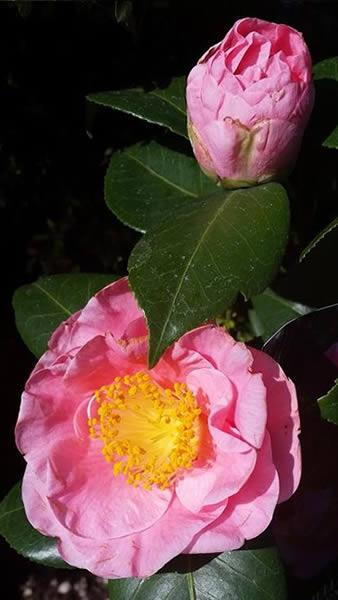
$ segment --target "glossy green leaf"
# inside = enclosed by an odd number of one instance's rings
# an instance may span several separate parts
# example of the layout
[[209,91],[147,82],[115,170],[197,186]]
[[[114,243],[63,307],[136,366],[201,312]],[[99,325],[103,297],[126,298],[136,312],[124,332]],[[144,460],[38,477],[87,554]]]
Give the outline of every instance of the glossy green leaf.
[[187,138],[187,129],[185,103],[185,77],[180,77],[172,80],[169,86],[164,89],[157,88],[151,91],[147,92],[141,89],[131,89],[101,92],[90,94],[86,97],[90,101],[117,110],[128,113],[134,116],[162,126],[166,127],[175,133]]
[[300,258],[301,262],[320,242],[325,236],[333,232],[338,225],[338,218],[336,218],[328,224],[310,243],[303,251],[301,254]]
[[19,481],[12,489],[0,504],[0,533],[14,550],[33,561],[49,566],[61,568],[70,568],[68,564],[63,561],[58,552],[55,538],[45,536],[41,534],[31,526],[26,517],[24,508],[21,497],[21,484]]
[[313,70],[313,75],[316,80],[325,79],[333,79],[338,81],[338,56],[336,57],[332,57],[324,60],[314,65]]
[[203,194],[211,193],[217,189],[216,184],[202,173],[195,159],[174,151],[153,142],[147,145],[137,145],[113,155],[105,178],[105,197],[107,205],[120,220],[133,228],[143,232],[172,217],[186,199],[197,198]]
[[46,350],[48,340],[58,325],[84,306],[91,297],[102,288],[116,279],[113,275],[90,274],[60,274],[42,278],[31,284],[20,287],[15,292],[13,300],[17,328],[28,348],[38,357]]
[[278,269],[287,240],[289,220],[288,200],[284,188],[275,182],[253,188],[221,192],[205,198],[186,200],[181,210],[176,213],[174,218],[147,233],[134,248],[129,261],[129,275],[132,288],[140,305],[145,311],[150,333],[150,364],[154,365],[166,347],[190,329],[219,314],[232,304],[240,291],[247,298],[257,294],[269,284]]
[[338,425],[338,378],[334,385],[327,394],[318,399],[318,402],[320,409],[322,417]]
[[226,552],[214,558],[196,570],[192,570],[196,561],[196,557],[192,556],[181,557],[186,567],[181,573],[160,573],[148,578],[139,579],[135,578],[109,581],[109,594],[111,600],[223,600],[286,600],[286,590],[284,572],[275,549],[271,548],[266,548],[258,550]]
[[262,337],[265,342],[268,339],[281,327],[288,322],[311,311],[310,308],[300,303],[288,300],[276,294],[272,290],[268,289],[261,294],[256,296],[251,299],[254,310],[250,311],[250,321],[255,334]]

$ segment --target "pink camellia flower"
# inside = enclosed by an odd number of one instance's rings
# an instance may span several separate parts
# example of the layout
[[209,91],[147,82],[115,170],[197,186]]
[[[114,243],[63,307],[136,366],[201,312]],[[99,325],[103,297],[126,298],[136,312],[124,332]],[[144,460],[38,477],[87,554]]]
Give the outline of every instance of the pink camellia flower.
[[293,164],[297,156],[304,130],[312,109],[314,98],[314,90],[311,74],[311,57],[301,34],[289,26],[272,23],[253,18],[245,18],[236,22],[223,41],[210,48],[203,56],[189,74],[187,86],[188,131],[195,155],[203,171],[218,180],[226,187],[243,187],[283,177]]
[[122,279],[101,290],[84,308],[58,327],[49,343],[49,350],[42,356],[28,381],[23,396],[16,432],[17,443],[27,462],[22,491],[28,521],[43,534],[56,537],[60,554],[70,564],[109,578],[151,575],[179,553],[221,552],[241,547],[245,540],[257,536],[268,526],[277,503],[288,499],[298,485],[301,469],[298,408],[294,386],[274,360],[263,353],[236,342],[222,329],[212,325],[202,326],[186,334],[168,349],[154,368],[147,368],[148,336],[145,319],[128,287],[128,279]]

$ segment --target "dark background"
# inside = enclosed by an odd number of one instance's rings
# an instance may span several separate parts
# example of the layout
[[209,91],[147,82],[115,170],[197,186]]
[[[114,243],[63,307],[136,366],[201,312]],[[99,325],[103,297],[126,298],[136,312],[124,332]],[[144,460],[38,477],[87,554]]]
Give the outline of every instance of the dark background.
[[[103,177],[111,152],[142,139],[149,139],[159,134],[159,129],[131,117],[89,104],[84,97],[90,92],[139,86],[148,88],[166,85],[172,76],[187,74],[199,57],[208,47],[221,39],[237,18],[253,15],[268,20],[287,23],[303,32],[315,62],[337,54],[338,6],[336,0],[326,1],[269,0],[265,2],[218,0],[135,0],[133,11],[124,19],[123,3],[108,2],[98,1],[0,2],[0,60],[2,75],[0,115],[0,239],[2,264],[1,323],[0,345],[2,413],[1,455],[3,459],[1,474],[2,497],[23,473],[24,463],[14,446],[13,433],[22,387],[35,361],[16,333],[11,304],[12,292],[19,286],[46,274],[81,271],[125,273],[128,256],[138,235],[119,223],[105,206],[103,196]],[[319,82],[316,107],[289,190],[293,205],[293,225],[285,266],[291,265],[300,249],[335,215],[337,203],[337,153],[321,147],[321,142],[335,125],[333,111],[337,111],[337,92],[330,82]],[[1,564],[5,574],[15,567],[15,584],[8,574],[9,597],[14,598],[17,589],[31,572],[46,577],[49,571],[35,567],[2,544]],[[164,141],[175,143],[172,134],[164,133]]]

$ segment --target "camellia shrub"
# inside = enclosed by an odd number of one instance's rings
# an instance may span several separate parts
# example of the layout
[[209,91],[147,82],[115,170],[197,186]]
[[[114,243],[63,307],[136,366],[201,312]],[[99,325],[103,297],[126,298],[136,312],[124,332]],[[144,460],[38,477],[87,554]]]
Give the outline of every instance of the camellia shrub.
[[[24,477],[0,504],[0,530],[11,546],[32,560],[57,567],[78,567],[107,579],[111,599],[160,599],[175,596],[180,600],[287,598],[284,565],[294,574],[313,574],[322,566],[315,550],[309,555],[306,540],[308,523],[318,527],[318,547],[325,544],[325,511],[333,522],[338,490],[325,494],[330,485],[311,456],[313,438],[337,440],[337,372],[338,304],[325,307],[299,301],[291,281],[309,278],[309,265],[321,263],[320,252],[336,236],[337,217],[304,249],[299,262],[286,276],[283,259],[290,234],[290,206],[286,180],[296,161],[315,100],[313,77],[337,79],[338,59],[328,59],[312,67],[310,53],[302,34],[289,26],[247,17],[236,22],[222,41],[208,49],[187,77],[175,78],[166,89],[97,92],[88,96],[90,102],[122,111],[164,127],[186,144],[184,153],[153,141],[113,153],[104,182],[107,207],[123,222],[143,234],[129,257],[128,278],[94,274],[54,275],[18,289],[13,300],[18,330],[38,360],[24,388],[15,432],[17,446],[27,462]],[[334,151],[338,141],[336,129],[323,143]],[[338,556],[336,544],[326,544],[325,551],[332,560]]]

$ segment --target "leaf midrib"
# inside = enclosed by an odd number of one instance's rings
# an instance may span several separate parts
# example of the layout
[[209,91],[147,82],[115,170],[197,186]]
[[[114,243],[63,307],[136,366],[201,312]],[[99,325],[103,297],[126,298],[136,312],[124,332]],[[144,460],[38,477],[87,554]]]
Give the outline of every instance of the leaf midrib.
[[23,507],[19,507],[12,509],[1,514],[0,517],[0,521],[4,518],[9,516],[11,514],[15,512],[22,511],[23,509]]
[[35,283],[31,284],[44,294],[55,304],[60,307],[62,311],[66,313],[69,317],[73,314],[67,308],[54,297],[45,289],[36,282]]
[[167,184],[171,186],[179,191],[185,195],[187,195],[196,198],[198,197],[198,195],[186,189],[181,187],[168,179],[167,179],[162,175],[155,171],[150,167],[143,162],[141,161],[133,155],[127,152],[124,153],[124,154],[141,166],[150,173]]
[[152,354],[156,356],[160,347],[170,319],[177,297],[181,290],[186,274],[190,267],[195,256],[203,243],[205,238],[214,224],[219,215],[223,212],[225,205],[229,200],[233,194],[231,192],[225,197],[221,206],[216,210],[215,214],[204,231],[200,239],[187,262],[186,266],[178,283],[177,290],[169,307],[168,314],[163,327],[159,340],[157,344],[156,349]]
[[154,91],[151,91],[150,94],[166,102],[174,107],[174,108],[180,112],[186,117],[186,113],[182,108],[177,105],[172,101],[168,98],[159,94]]

